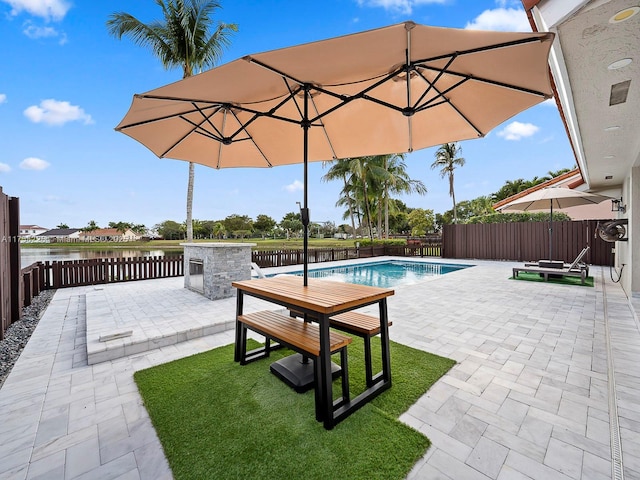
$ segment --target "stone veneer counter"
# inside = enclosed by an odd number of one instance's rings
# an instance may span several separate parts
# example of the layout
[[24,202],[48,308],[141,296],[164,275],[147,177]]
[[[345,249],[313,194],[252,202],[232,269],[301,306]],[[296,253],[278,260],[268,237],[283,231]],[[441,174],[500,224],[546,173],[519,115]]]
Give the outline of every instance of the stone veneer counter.
[[235,289],[231,286],[231,282],[241,280],[247,280],[251,278],[251,248],[257,244],[251,243],[233,243],[212,242],[208,243],[180,243],[184,248],[184,287],[202,294],[209,299],[214,300],[235,296]]

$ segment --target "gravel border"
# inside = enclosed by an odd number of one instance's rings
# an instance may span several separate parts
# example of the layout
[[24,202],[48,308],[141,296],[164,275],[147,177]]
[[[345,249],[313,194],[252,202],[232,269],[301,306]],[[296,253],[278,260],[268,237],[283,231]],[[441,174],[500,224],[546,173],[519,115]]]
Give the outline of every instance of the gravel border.
[[11,324],[5,332],[4,337],[0,342],[0,388],[1,388],[31,336],[44,312],[49,304],[56,290],[43,290],[38,296],[33,298],[31,305],[23,308],[22,313],[22,318],[18,321]]

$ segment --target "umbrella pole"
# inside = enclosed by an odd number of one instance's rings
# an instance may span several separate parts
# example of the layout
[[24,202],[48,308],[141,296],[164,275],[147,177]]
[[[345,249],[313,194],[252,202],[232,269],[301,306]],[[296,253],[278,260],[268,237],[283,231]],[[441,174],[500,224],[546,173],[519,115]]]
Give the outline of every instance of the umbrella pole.
[[303,286],[308,286],[308,230],[309,221],[308,196],[308,139],[310,124],[309,125],[308,108],[308,100],[309,92],[305,85],[304,105],[302,126],[303,130],[303,189],[303,209],[301,213],[303,228]]
[[[307,355],[295,354],[283,358],[271,364],[270,368],[273,373],[297,392],[302,393],[314,387],[315,378],[314,363],[309,361]],[[301,124],[303,131],[304,189],[303,208],[301,208],[301,217],[303,225],[303,273],[303,286],[308,286],[308,227],[310,219],[308,205],[308,137],[310,126],[308,114],[308,103],[309,89],[305,84],[304,90],[305,94],[304,98],[303,117]],[[336,378],[341,370],[340,366],[330,362],[332,378]],[[305,323],[312,321],[304,314]]]

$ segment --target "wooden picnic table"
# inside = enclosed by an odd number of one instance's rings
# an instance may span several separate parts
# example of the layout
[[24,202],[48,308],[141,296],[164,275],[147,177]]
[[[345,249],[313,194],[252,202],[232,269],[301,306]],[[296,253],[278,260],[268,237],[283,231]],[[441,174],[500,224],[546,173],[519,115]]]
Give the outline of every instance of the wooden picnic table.
[[[308,286],[304,286],[302,277],[286,275],[267,278],[232,282],[232,286],[237,289],[236,330],[236,361],[240,361],[239,357],[240,345],[244,340],[241,335],[242,327],[239,320],[243,314],[243,296],[249,295],[307,315],[318,322],[318,332],[320,337],[319,374],[316,384],[319,391],[316,391],[316,420],[324,422],[325,428],[329,429],[391,386],[391,375],[388,328],[387,298],[395,293],[390,289],[317,279],[308,279]],[[353,310],[378,303],[380,327],[382,368],[379,378],[363,392],[354,398],[335,403],[333,399],[330,339],[330,316]]]

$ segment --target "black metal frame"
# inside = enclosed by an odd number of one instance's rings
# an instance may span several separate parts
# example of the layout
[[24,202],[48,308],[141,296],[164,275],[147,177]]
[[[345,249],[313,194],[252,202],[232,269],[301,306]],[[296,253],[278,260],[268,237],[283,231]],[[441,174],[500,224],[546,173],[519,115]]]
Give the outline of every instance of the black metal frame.
[[[316,419],[323,422],[325,428],[329,430],[341,421],[386,390],[391,387],[391,372],[389,342],[387,301],[386,297],[376,300],[366,302],[327,314],[322,313],[290,303],[286,300],[275,299],[269,296],[244,290],[237,286],[236,319],[243,313],[243,296],[247,295],[280,305],[288,309],[293,309],[316,319],[319,325],[320,339],[320,355],[314,362],[316,371],[315,382],[315,399]],[[382,368],[380,373],[372,378],[375,382],[355,398],[345,395],[334,402],[333,397],[331,358],[329,332],[330,316],[374,304],[379,304]],[[246,330],[240,322],[236,320],[236,351],[235,360],[240,362],[240,356],[237,352],[241,344],[246,346]],[[348,372],[344,372],[343,379],[348,376]],[[346,356],[346,347],[344,351]]]

